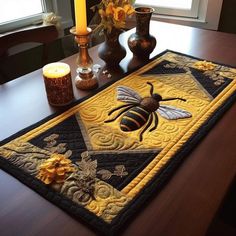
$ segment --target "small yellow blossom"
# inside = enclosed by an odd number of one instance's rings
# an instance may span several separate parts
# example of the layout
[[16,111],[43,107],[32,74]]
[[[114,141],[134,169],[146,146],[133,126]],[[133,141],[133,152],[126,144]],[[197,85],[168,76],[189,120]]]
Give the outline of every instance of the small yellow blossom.
[[39,172],[37,176],[36,177],[46,184],[57,183],[63,183],[67,174],[74,171],[75,170],[73,166],[72,165],[71,160],[66,157],[65,155],[55,153],[51,155],[50,158],[43,162],[39,167]]
[[126,6],[125,4],[123,8],[126,14],[129,15],[133,14],[135,11],[133,7],[129,4],[126,4]]
[[102,9],[99,9],[98,13],[99,11],[99,14],[102,18],[106,16],[106,12]]
[[126,14],[123,8],[121,7],[116,7],[118,8],[114,8],[114,20],[119,21],[124,21],[125,20]]
[[114,3],[110,2],[107,6],[105,11],[106,13],[106,15],[113,15],[114,11]]
[[203,61],[199,61],[195,63],[194,63],[193,67],[200,70],[205,71],[214,70],[216,66],[216,65],[211,62]]

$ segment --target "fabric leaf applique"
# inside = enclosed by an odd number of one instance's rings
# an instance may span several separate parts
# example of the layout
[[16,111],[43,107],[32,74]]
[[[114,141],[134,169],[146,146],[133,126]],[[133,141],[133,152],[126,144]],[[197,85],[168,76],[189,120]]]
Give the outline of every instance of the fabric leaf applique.
[[106,180],[110,179],[113,174],[113,173],[108,170],[103,169],[99,171],[96,173],[102,176],[100,177],[104,180]]
[[85,176],[96,177],[97,164],[97,160],[91,160],[90,157],[82,157],[82,160],[75,163],[79,166],[78,167],[80,172]]
[[124,165],[118,165],[114,167],[116,168],[115,169],[113,173],[111,171],[103,169],[98,171],[97,174],[101,175],[101,178],[104,180],[108,180],[113,176],[123,177],[129,174],[128,173],[126,170]]
[[128,175],[128,172],[126,170],[124,165],[119,165],[115,167],[114,175],[122,177]]

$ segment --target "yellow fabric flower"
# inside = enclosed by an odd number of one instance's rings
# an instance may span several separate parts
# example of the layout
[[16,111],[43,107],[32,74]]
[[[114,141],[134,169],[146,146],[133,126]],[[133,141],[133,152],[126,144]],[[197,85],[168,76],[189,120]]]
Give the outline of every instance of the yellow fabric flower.
[[117,21],[124,21],[126,17],[126,14],[123,8],[121,7],[116,7],[118,8],[114,8],[114,19]]
[[55,154],[52,154],[49,159],[48,159],[39,166],[39,172],[37,176],[36,177],[46,184],[50,184],[54,182],[57,183],[63,183],[65,179],[67,173],[73,172],[75,170],[73,166],[72,165],[71,160],[69,159],[65,156],[61,154]]
[[205,61],[199,61],[195,63],[194,63],[193,67],[200,70],[204,71],[213,70],[215,69],[216,65],[213,64],[213,63]]

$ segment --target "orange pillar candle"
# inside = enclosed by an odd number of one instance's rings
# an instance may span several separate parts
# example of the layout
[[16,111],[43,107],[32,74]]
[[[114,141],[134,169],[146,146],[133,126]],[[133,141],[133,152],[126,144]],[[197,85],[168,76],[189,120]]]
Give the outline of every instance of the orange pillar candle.
[[44,66],[43,69],[43,74],[46,91],[48,100],[51,105],[57,106],[61,106],[69,104],[74,98],[72,85],[71,74],[70,68],[68,64],[60,62],[54,62],[56,63],[51,63]]
[[87,23],[86,6],[86,0],[74,0],[75,12],[76,29],[76,33],[79,35],[83,35],[87,34]]

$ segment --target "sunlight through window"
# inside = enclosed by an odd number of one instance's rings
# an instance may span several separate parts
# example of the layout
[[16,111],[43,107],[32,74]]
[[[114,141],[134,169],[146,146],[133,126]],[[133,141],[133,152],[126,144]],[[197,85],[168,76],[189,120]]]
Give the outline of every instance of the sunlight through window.
[[38,14],[43,12],[43,8],[41,0],[7,0],[9,1],[4,0],[0,0],[0,7],[1,5],[0,14],[0,23],[3,23],[20,19]]
[[136,0],[137,5],[138,4],[142,4],[154,6],[161,7],[169,8],[182,9],[191,9],[192,4],[192,0],[144,0]]

